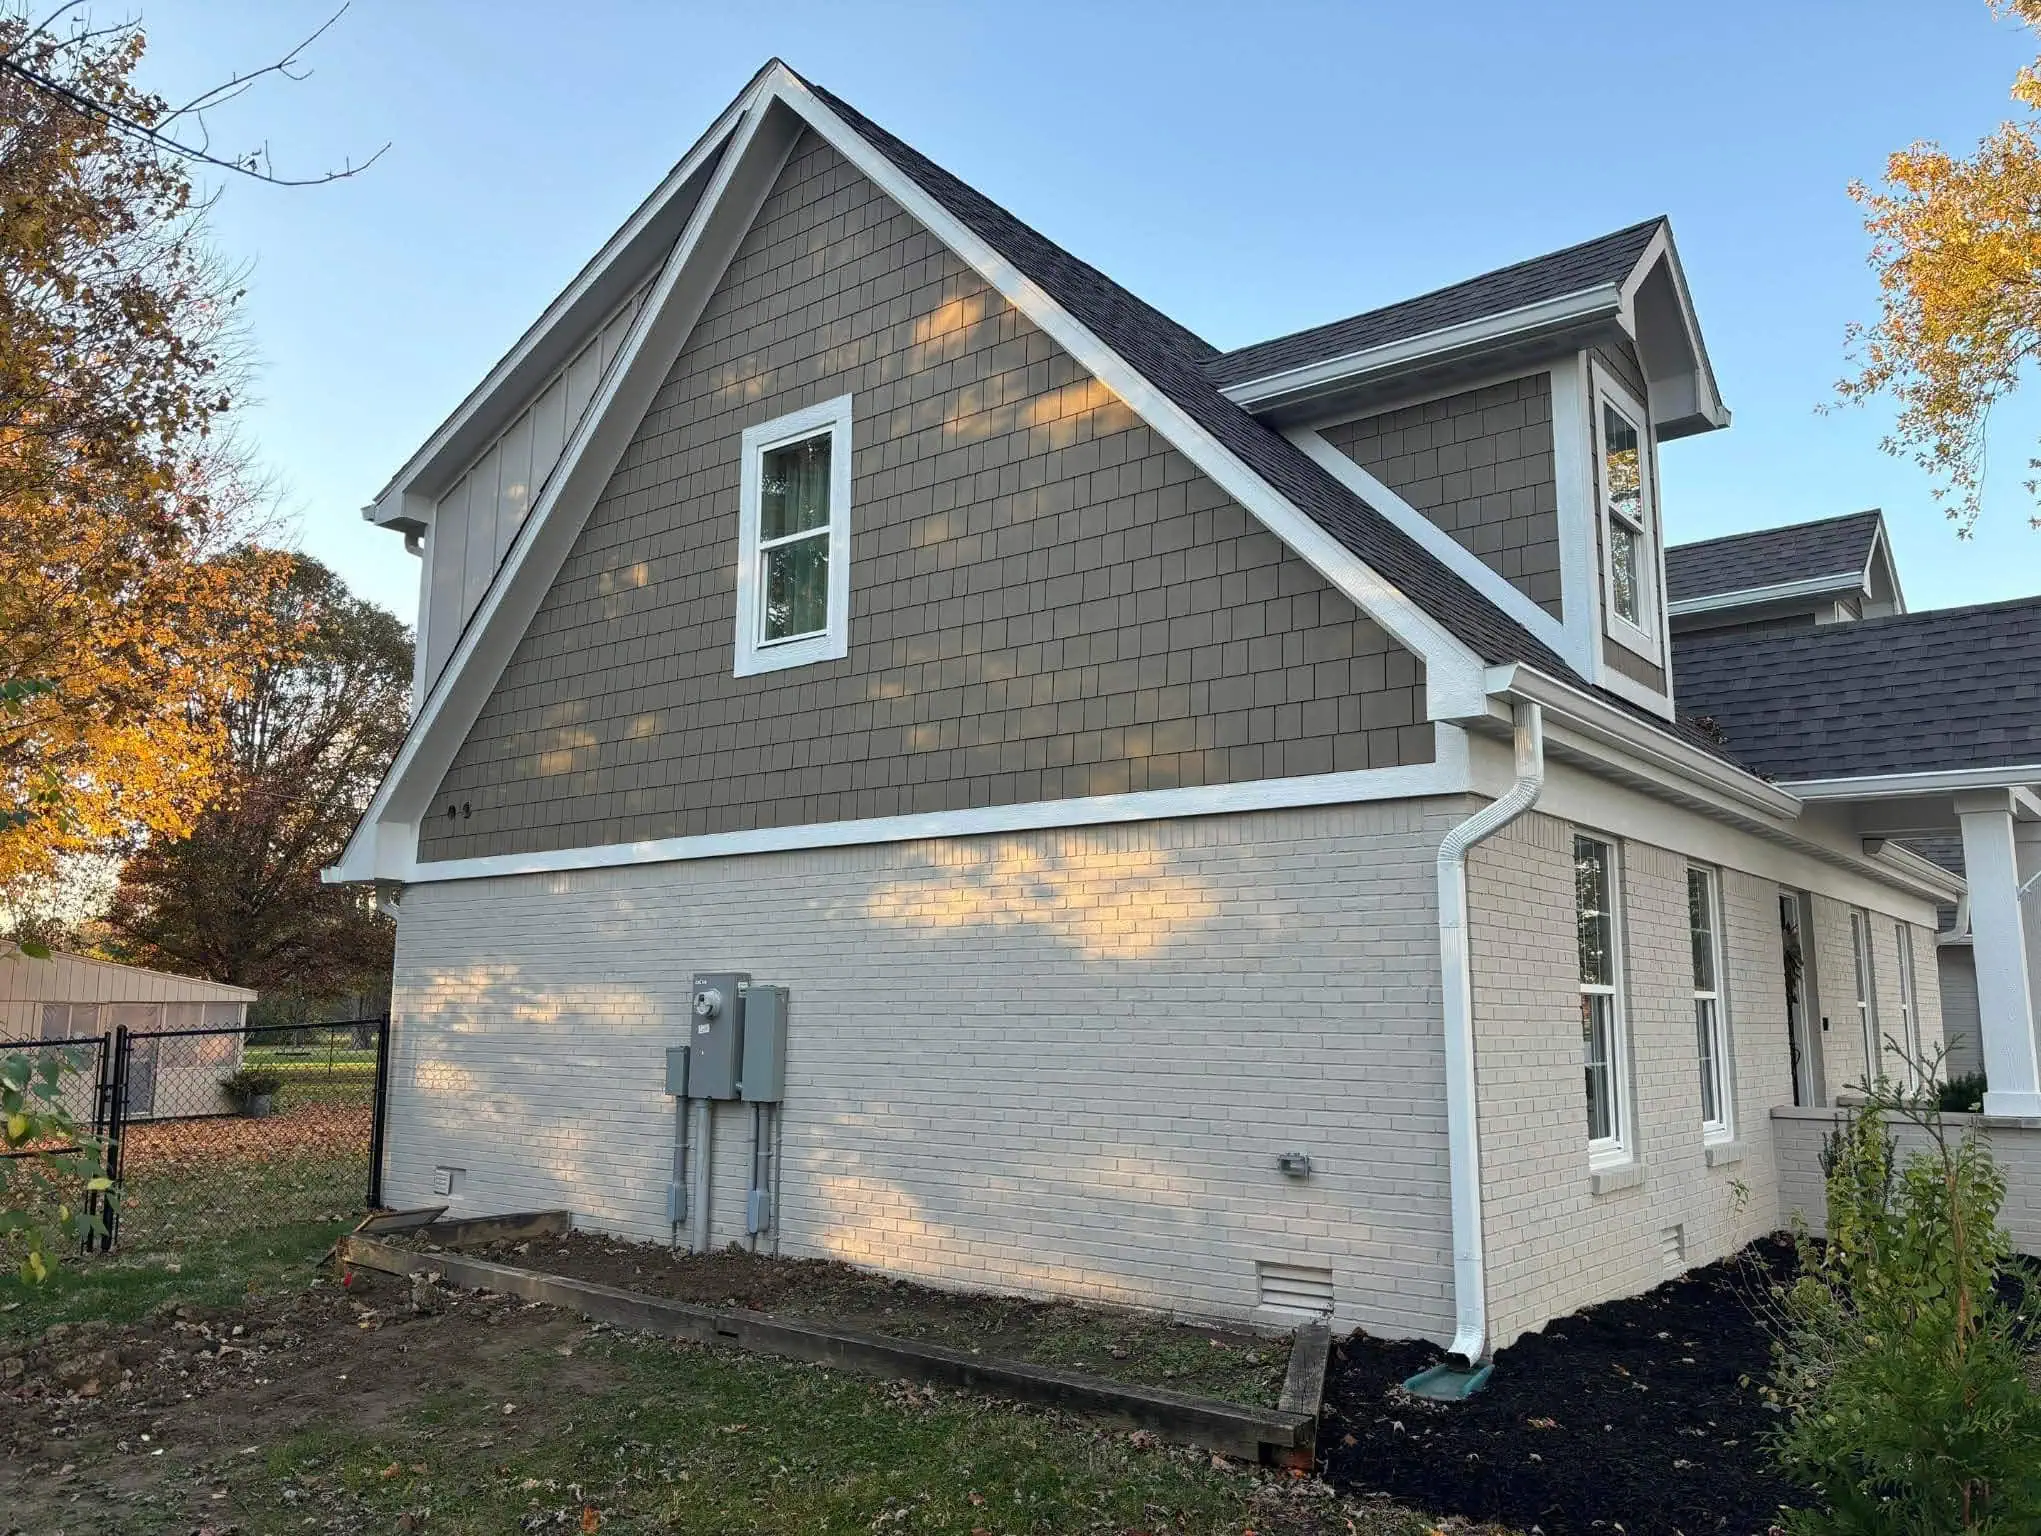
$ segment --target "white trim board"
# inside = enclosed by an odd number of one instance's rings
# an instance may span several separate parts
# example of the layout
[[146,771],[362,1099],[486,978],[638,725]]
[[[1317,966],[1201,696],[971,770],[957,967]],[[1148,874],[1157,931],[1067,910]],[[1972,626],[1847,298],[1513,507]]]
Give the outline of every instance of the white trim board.
[[2017,788],[2041,784],[2041,763],[2021,765],[1902,772],[1788,782],[1779,786],[1804,801],[1841,800],[1939,794],[1970,789]]
[[1229,784],[1095,796],[992,807],[760,829],[539,852],[416,862],[400,878],[411,884],[730,857],[751,854],[975,836],[1451,795],[1470,789],[1464,732],[1443,724],[1436,728],[1438,761],[1425,764]]
[[1822,595],[1833,592],[1863,590],[1866,579],[1863,573],[1841,572],[1753,588],[1729,590],[1667,603],[1667,612],[1674,617],[1724,610],[1805,596]]

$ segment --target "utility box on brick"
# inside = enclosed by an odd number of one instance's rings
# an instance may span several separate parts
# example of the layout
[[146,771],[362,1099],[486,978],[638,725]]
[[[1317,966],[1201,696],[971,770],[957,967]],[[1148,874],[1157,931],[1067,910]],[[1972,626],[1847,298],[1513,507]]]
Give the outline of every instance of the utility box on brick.
[[750,1102],[777,1103],[784,1098],[784,1072],[790,993],[784,986],[759,985],[749,988],[745,999],[742,1037],[742,1061],[739,1085],[741,1097]]
[[687,1094],[692,1099],[737,1099],[737,1085],[741,1064],[745,997],[750,985],[750,973],[701,973],[692,977]]

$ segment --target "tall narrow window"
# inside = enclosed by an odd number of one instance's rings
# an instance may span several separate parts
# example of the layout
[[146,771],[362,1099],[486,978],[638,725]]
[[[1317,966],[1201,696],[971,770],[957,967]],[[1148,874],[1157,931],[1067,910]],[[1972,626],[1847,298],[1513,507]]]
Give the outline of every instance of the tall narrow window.
[[1901,1037],[1907,1056],[1905,1079],[1910,1086],[1919,1086],[1922,1053],[1911,929],[1904,923],[1897,923],[1895,927],[1897,945],[1898,987],[1901,1016]]
[[851,399],[844,396],[745,430],[742,441],[735,675],[741,676],[845,656],[848,648]]
[[1578,962],[1589,1147],[1592,1160],[1615,1160],[1623,1154],[1625,1129],[1623,1023],[1619,990],[1618,921],[1615,903],[1616,877],[1614,853],[1608,842],[1577,835],[1574,842],[1576,877]]
[[1690,868],[1688,874],[1688,896],[1696,1038],[1699,1068],[1701,1117],[1705,1136],[1719,1139],[1730,1135],[1730,1081],[1722,1007],[1718,898],[1715,878],[1708,869]]
[[1654,662],[1658,659],[1658,570],[1654,479],[1646,412],[1597,367],[1593,422],[1608,635]]
[[1857,1011],[1865,1052],[1867,1084],[1883,1076],[1879,1043],[1869,915],[1861,910],[1853,910],[1851,914],[1852,957]]

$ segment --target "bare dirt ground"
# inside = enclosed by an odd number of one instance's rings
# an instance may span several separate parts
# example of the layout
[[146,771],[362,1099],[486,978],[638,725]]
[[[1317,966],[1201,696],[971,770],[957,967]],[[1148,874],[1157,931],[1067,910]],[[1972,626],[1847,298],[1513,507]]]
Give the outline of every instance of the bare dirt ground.
[[1119,1380],[1272,1408],[1280,1395],[1289,1359],[1290,1339],[1186,1323],[1126,1309],[933,1288],[887,1277],[834,1261],[772,1257],[734,1248],[698,1255],[578,1232],[463,1250],[478,1257],[692,1303],[819,1320],[854,1330],[922,1341],[996,1357],[1067,1367]]

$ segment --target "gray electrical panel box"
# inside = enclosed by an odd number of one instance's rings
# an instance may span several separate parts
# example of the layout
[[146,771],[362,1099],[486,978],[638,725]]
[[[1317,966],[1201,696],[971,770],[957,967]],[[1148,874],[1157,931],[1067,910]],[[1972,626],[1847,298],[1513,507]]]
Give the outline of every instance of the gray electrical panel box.
[[668,1096],[683,1098],[687,1097],[689,1047],[685,1046],[668,1047],[666,1054],[666,1078],[665,1091]]
[[778,1103],[784,1098],[784,1069],[790,996],[789,989],[780,986],[752,985],[746,996],[743,1022],[740,1094],[744,1101]]
[[696,1099],[735,1099],[741,1061],[745,998],[750,986],[749,973],[701,973],[692,978],[689,1023],[689,1051],[687,1096]]

